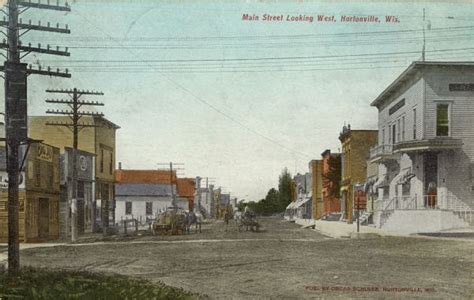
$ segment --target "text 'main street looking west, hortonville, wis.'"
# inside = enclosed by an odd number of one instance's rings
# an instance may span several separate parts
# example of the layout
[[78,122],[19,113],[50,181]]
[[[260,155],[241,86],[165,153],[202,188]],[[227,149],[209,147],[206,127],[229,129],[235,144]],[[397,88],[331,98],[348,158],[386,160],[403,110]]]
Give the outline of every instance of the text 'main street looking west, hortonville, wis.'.
[[365,16],[351,15],[343,15],[339,16],[331,15],[314,15],[298,14],[294,15],[290,14],[260,14],[262,15],[246,13],[242,14],[242,21],[255,21],[278,22],[307,22],[311,23],[315,21],[318,22],[332,22],[355,23],[400,23],[398,16],[379,16],[369,15]]

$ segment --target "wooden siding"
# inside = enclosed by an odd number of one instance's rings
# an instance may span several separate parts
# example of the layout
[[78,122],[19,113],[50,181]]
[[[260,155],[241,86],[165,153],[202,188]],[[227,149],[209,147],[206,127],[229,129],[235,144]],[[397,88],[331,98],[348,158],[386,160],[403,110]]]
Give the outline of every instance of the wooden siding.
[[[396,123],[398,119],[400,119],[405,115],[405,141],[413,140],[413,126],[414,120],[413,113],[413,109],[416,108],[417,114],[416,135],[417,139],[422,139],[423,135],[423,115],[424,101],[423,97],[424,81],[422,78],[417,78],[416,80],[406,84],[414,84],[409,87],[405,87],[404,92],[390,99],[385,106],[380,109],[378,118],[379,140],[378,145],[387,144],[393,144],[389,139],[389,125]],[[389,113],[390,108],[403,99],[405,99],[405,105],[391,115]],[[382,128],[385,132],[385,136],[382,140]]]
[[425,124],[426,138],[434,138],[436,135],[436,105],[440,102],[451,103],[450,117],[451,121],[450,128],[452,137],[462,139],[464,143],[463,149],[471,161],[474,161],[474,91],[457,92],[459,91],[449,92],[449,83],[474,83],[474,68],[466,69],[462,68],[452,69],[429,68],[426,72],[425,76],[426,80],[426,100]]

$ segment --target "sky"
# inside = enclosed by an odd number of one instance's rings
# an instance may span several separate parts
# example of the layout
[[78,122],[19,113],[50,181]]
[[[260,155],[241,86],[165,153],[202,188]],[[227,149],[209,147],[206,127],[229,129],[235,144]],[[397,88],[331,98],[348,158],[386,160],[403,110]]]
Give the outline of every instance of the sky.
[[[72,75],[71,79],[31,75],[28,79],[28,114],[43,115],[49,106],[43,101],[49,96],[44,90],[48,88],[73,88],[104,91],[105,96],[87,98],[102,101],[106,106],[98,108],[107,118],[121,127],[117,133],[117,160],[126,169],[155,169],[162,163],[171,161],[185,164],[179,174],[188,177],[210,177],[212,183],[239,199],[256,200],[264,197],[269,189],[278,185],[278,176],[286,166],[291,174],[308,172],[308,161],[321,158],[323,150],[340,151],[338,135],[345,123],[356,129],[376,129],[378,111],[369,105],[412,61],[420,59],[423,42],[422,27],[426,27],[426,60],[472,61],[474,16],[473,4],[458,1],[449,3],[399,1],[394,3],[374,2],[258,1],[202,1],[198,4],[188,1],[69,0],[72,10],[68,13],[29,9],[21,15],[23,21],[68,24],[72,34],[27,32],[21,39],[23,43],[68,47],[71,57],[62,57],[30,53],[22,60],[34,66],[67,68]],[[341,22],[341,16],[377,16],[381,22],[370,23]],[[312,15],[314,21],[286,21],[287,16],[300,17],[304,19]],[[335,21],[317,22],[317,15],[334,16]],[[283,17],[282,21],[264,21],[264,14]],[[242,20],[243,14],[258,15],[259,21]],[[386,16],[395,16],[399,22],[385,22]]]

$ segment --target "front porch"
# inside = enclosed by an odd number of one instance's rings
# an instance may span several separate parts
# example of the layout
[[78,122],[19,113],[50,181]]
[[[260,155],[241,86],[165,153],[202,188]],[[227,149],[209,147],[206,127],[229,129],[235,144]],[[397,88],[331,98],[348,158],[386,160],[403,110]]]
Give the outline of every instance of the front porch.
[[425,195],[418,197],[413,197],[394,197],[391,199],[384,199],[375,201],[376,209],[374,213],[374,223],[377,228],[404,234],[417,233],[425,233],[438,232],[458,228],[466,228],[474,225],[474,210],[466,204],[453,196],[444,196]]

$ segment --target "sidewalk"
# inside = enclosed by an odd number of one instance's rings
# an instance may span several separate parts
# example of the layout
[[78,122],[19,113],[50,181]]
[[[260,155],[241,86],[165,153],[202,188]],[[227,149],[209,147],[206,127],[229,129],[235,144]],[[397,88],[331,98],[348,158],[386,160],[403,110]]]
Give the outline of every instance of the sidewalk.
[[[344,222],[334,221],[330,221],[314,220],[315,230],[319,232],[324,235],[335,238],[349,238],[353,235],[357,234],[357,223],[349,224]],[[409,236],[407,235],[397,234],[373,227],[362,225],[359,228],[359,234],[373,234],[381,236]]]

